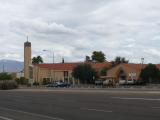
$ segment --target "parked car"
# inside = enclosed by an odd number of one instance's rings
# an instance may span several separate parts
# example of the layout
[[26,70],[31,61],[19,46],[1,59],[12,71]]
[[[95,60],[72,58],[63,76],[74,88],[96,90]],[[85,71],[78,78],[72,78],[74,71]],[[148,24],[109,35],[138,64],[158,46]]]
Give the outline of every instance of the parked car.
[[127,80],[125,84],[128,85],[134,85],[135,81],[135,80],[130,79],[128,80]]
[[58,81],[45,85],[45,87],[70,87],[70,84],[62,81]]
[[141,80],[137,80],[137,82],[136,80],[134,84],[137,85],[146,85],[146,82],[145,82]]
[[119,80],[119,85],[125,85],[126,84],[126,80]]
[[95,83],[95,85],[103,85],[103,81],[101,80],[96,80]]
[[57,83],[57,87],[70,87],[70,84],[65,82],[55,82]]
[[56,83],[52,83],[45,85],[45,87],[58,87],[58,84]]
[[110,79],[103,81],[103,85],[107,87],[111,87],[112,88],[116,87],[116,84],[114,80],[113,79]]
[[108,85],[110,80],[105,80],[104,82],[103,80],[103,85],[106,86]]

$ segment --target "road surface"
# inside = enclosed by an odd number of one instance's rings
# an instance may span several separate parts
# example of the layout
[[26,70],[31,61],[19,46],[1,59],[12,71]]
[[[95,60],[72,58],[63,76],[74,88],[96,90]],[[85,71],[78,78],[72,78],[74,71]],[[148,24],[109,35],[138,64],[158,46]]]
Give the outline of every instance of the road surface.
[[21,90],[4,91],[0,91],[0,120],[160,120],[160,92],[140,91],[132,91],[108,90],[110,91],[104,90],[77,90],[57,89],[53,90],[47,89],[19,89]]

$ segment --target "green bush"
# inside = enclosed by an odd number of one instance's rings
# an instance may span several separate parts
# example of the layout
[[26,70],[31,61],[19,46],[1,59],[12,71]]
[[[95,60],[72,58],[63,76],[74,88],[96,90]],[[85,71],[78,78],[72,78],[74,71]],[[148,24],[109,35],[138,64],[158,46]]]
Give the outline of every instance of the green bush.
[[0,73],[0,80],[11,80],[12,78],[11,74],[10,74],[3,72],[4,73]]
[[27,79],[23,77],[19,78],[17,78],[16,81],[18,84],[23,85],[28,85],[28,79]]
[[39,83],[38,82],[34,82],[33,85],[35,86],[39,86]]
[[2,80],[4,81],[0,81],[0,90],[5,90],[14,89],[18,88],[18,86],[16,82],[12,80]]
[[48,78],[44,78],[42,84],[43,85],[51,84],[50,83],[50,79]]
[[146,83],[160,83],[160,71],[157,67],[157,66],[153,64],[149,64],[143,69],[142,70],[140,76],[143,82],[144,81]]
[[95,79],[98,77],[98,76],[95,69],[93,68],[92,67],[90,64],[88,64],[84,63],[86,64],[81,64],[77,66],[73,69],[73,73],[71,74],[75,77],[73,78],[79,79],[81,83],[86,84],[93,84]]

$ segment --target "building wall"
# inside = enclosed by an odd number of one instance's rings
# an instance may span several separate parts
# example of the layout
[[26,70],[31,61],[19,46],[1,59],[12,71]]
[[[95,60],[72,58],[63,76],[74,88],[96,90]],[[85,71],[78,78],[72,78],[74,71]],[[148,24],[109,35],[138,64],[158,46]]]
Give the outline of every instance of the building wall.
[[[75,84],[80,84],[80,81],[75,79],[72,75],[72,71],[74,67],[80,64],[83,64],[81,63],[59,63],[55,64],[46,64],[34,65],[33,68],[33,80],[37,82],[42,83],[44,79],[50,79],[52,81],[62,80],[68,82]],[[99,73],[100,73],[103,68],[108,66],[109,68],[109,64],[103,63],[95,63],[91,64],[94,69]]]
[[33,78],[34,82],[39,82],[39,70],[37,66],[34,66],[33,69]]
[[[63,81],[75,83],[74,82],[73,80],[75,79],[72,77],[72,71],[70,70],[56,70],[44,68],[40,68],[36,66],[34,66],[33,69],[33,80],[36,82],[43,83],[43,80],[46,79],[52,81],[58,81],[62,80]],[[64,72],[68,72],[68,76],[65,77],[64,74]]]
[[119,79],[118,76],[121,70],[123,70],[126,76],[126,80],[130,79],[134,78],[132,79],[138,80],[140,75],[141,70],[128,67],[124,66],[126,65],[121,64],[107,71],[107,76],[116,78],[116,79],[118,83]]

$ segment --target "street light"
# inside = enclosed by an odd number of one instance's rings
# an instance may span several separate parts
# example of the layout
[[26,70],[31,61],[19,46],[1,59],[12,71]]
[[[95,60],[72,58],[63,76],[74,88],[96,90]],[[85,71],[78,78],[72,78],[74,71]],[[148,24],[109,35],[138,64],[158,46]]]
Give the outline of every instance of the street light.
[[[43,50],[45,53],[45,51],[50,52],[53,56],[53,65],[54,63],[54,51],[50,50]],[[53,81],[51,80],[55,80],[55,72],[53,70],[53,79],[52,79],[52,75],[51,75],[50,74],[50,78],[51,83]],[[52,69],[51,71],[50,69],[51,73],[52,74]]]
[[143,68],[144,58],[141,58],[142,66],[142,70]]
[[54,62],[54,52],[50,50],[43,50],[44,52],[47,51],[52,53],[53,57],[53,64]]

